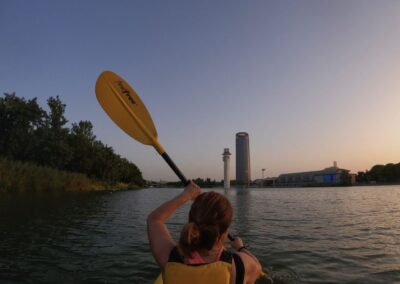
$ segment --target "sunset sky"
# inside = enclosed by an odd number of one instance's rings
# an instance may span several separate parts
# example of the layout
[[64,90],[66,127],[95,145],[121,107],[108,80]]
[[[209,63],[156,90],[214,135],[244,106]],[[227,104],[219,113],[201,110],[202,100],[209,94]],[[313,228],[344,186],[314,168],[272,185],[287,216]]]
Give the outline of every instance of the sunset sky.
[[337,161],[339,166],[355,172],[368,169],[375,164],[399,163],[400,156],[400,1],[144,1],[40,1],[0,0],[0,93],[13,92],[25,98],[37,97],[43,107],[48,97],[58,95],[67,106],[66,115],[70,122],[90,119],[98,139],[113,147],[117,153],[135,163],[146,179],[176,180],[175,176],[155,150],[135,141],[120,130],[105,114],[96,100],[94,88],[97,77],[104,70],[112,70],[127,79],[148,107],[158,130],[160,142],[188,178],[205,177],[223,179],[222,153],[224,148],[231,149],[231,177],[235,178],[235,133],[241,131],[249,132],[250,140],[252,179],[259,178],[264,167],[266,176],[276,176],[282,173],[322,169]]

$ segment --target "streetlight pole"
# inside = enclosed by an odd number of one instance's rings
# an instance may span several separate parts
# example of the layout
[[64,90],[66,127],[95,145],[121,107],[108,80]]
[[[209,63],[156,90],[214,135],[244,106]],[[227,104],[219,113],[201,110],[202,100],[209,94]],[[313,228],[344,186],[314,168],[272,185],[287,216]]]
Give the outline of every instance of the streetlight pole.
[[264,185],[264,176],[265,168],[263,168],[262,171],[262,188]]

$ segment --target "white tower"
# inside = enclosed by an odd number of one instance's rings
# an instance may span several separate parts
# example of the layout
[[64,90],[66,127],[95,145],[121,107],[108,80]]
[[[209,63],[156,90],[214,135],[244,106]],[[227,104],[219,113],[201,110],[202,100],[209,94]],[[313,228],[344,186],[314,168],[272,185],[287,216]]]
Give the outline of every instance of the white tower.
[[230,174],[229,176],[230,170],[230,157],[231,153],[229,152],[229,148],[224,148],[223,158],[224,166],[224,187],[225,189],[229,189],[230,187]]

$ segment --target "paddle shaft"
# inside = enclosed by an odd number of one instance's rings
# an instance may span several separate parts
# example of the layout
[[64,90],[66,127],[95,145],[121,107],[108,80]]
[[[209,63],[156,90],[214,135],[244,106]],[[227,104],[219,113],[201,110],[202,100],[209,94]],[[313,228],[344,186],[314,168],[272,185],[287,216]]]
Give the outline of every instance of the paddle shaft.
[[166,152],[165,152],[160,155],[163,157],[163,158],[174,172],[179,178],[184,185],[185,186],[189,184],[190,183],[183,174]]

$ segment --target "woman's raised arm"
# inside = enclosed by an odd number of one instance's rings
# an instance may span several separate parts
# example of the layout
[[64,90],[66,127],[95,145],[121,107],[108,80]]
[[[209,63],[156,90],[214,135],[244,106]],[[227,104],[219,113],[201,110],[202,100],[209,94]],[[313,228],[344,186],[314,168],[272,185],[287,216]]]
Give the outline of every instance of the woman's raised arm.
[[170,252],[176,244],[172,238],[168,229],[165,224],[165,223],[177,209],[187,202],[197,197],[200,193],[200,187],[191,181],[185,188],[184,191],[172,199],[164,203],[149,214],[147,220],[147,225],[148,237],[152,253],[154,258],[160,267],[163,269],[168,260]]

